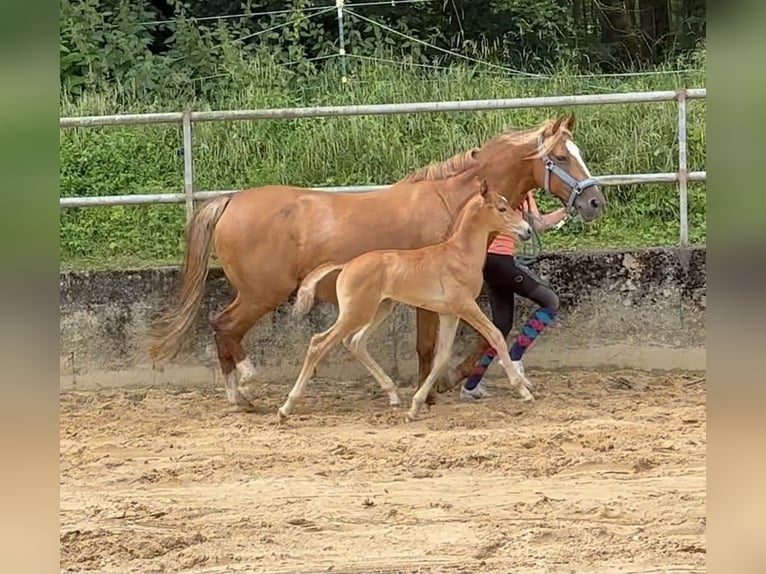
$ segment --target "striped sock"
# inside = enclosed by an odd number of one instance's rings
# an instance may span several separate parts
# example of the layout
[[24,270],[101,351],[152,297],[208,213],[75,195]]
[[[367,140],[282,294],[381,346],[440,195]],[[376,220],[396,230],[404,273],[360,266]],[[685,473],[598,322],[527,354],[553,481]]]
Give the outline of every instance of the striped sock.
[[491,364],[497,354],[497,353],[493,347],[489,347],[485,353],[477,363],[464,384],[465,390],[473,390],[480,382],[485,372]]
[[521,359],[526,350],[534,343],[537,338],[554,319],[556,315],[556,309],[546,308],[538,308],[529,319],[520,332],[510,350],[510,356],[513,361],[517,361]]

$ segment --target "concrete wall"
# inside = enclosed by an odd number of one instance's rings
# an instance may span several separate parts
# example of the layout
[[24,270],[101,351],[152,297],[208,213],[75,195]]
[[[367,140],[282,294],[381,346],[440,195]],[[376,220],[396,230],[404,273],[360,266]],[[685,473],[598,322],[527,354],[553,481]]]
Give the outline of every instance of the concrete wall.
[[[706,254],[704,247],[689,250],[667,249],[565,253],[553,253],[543,256],[533,269],[556,289],[563,305],[560,319],[524,358],[528,369],[577,367],[705,370]],[[174,300],[179,281],[178,268],[130,271],[68,272],[60,274],[60,368],[62,388],[146,384],[210,384],[218,376],[209,316],[226,305],[233,297],[220,269],[210,270],[205,301],[186,353],[161,372],[152,369],[145,352],[147,323]],[[292,379],[298,374],[310,335],[329,326],[336,316],[335,308],[320,304],[305,318],[291,318],[289,306],[284,306],[261,322],[248,336],[247,349],[265,380]],[[370,342],[371,351],[385,369],[400,381],[410,381],[416,371],[414,310],[400,305]],[[317,374],[340,378],[367,376],[365,370],[341,347],[327,358]],[[454,353],[462,357],[476,333],[461,324]],[[531,309],[522,303],[517,308],[517,330]],[[479,303],[489,311],[484,293]]]

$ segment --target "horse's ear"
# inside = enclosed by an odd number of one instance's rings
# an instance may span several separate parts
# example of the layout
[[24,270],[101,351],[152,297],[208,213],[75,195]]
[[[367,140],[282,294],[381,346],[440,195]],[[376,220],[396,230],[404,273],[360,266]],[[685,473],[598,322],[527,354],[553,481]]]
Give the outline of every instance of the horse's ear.
[[479,190],[482,197],[486,198],[486,197],[488,193],[488,185],[486,179],[481,178],[480,182],[480,186]]
[[576,118],[574,113],[572,113],[567,117],[566,122],[564,127],[571,133],[575,133],[574,132],[576,125]]
[[546,129],[544,133],[545,137],[550,137],[558,133],[562,125],[565,120],[565,116],[560,116]]

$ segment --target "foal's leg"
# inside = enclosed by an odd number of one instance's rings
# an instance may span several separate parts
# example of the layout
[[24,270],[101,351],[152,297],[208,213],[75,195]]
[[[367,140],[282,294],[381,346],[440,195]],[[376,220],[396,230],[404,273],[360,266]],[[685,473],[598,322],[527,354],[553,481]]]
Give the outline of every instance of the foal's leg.
[[293,409],[295,403],[301,396],[308,381],[314,373],[318,364],[331,348],[341,341],[348,332],[344,327],[339,318],[331,328],[321,333],[312,336],[304,361],[302,369],[293,387],[290,392],[286,401],[278,410],[280,420],[288,417]]
[[349,334],[366,328],[374,319],[378,302],[370,297],[363,296],[351,301],[348,297],[340,304],[339,315],[334,324],[327,330],[312,337],[304,361],[302,369],[285,403],[279,409],[279,418],[283,419],[289,416],[296,401],[301,396],[308,381],[314,373],[318,364],[328,351]]
[[[421,387],[432,369],[434,357],[435,348],[437,344],[438,332],[440,323],[438,314],[421,308],[416,308],[416,347],[419,363],[418,384],[418,388]],[[432,391],[428,394],[427,402],[430,406],[436,402],[436,393]]]
[[434,383],[448,362],[459,322],[459,317],[452,315],[438,314],[438,338],[434,360],[432,369],[421,386],[413,397],[410,409],[407,414],[407,418],[411,421],[414,421],[419,410],[427,399],[432,389]]
[[521,380],[512,365],[506,341],[501,332],[482,311],[475,301],[470,299],[459,308],[458,316],[480,333],[497,352],[498,361],[504,369],[513,388],[517,390],[524,401],[535,400],[522,379]]
[[388,394],[390,407],[398,407],[400,403],[396,385],[369,353],[367,343],[372,332],[384,322],[394,308],[395,303],[391,300],[385,300],[380,305],[372,322],[354,333],[344,337],[344,344],[368,370],[384,391]]

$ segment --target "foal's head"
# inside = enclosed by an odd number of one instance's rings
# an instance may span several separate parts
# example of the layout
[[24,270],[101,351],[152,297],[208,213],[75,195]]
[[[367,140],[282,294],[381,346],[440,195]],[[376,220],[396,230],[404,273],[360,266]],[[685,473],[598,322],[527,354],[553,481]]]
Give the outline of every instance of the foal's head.
[[520,210],[512,209],[504,196],[488,189],[487,179],[480,179],[479,184],[479,195],[481,203],[481,211],[490,231],[518,237],[522,242],[531,238],[532,230],[528,222],[524,219]]
[[573,138],[576,121],[574,114],[567,117],[561,116],[555,121],[548,124],[538,137],[537,152],[531,157],[542,159],[534,164],[534,176],[539,186],[560,199],[567,205],[569,212],[578,212],[585,221],[591,221],[602,215],[606,200],[597,182],[593,179]]

